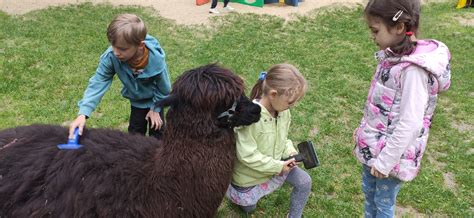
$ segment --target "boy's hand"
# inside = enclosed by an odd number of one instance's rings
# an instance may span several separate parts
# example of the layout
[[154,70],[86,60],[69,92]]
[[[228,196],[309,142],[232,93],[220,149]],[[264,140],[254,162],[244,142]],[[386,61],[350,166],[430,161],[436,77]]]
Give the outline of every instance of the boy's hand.
[[86,121],[86,116],[81,114],[70,124],[69,131],[69,139],[75,138],[74,137],[74,130],[77,128],[79,128],[78,134],[81,135],[82,135],[84,127],[85,127]]
[[376,166],[372,166],[371,169],[371,175],[372,175],[380,179],[387,178],[389,177],[385,175],[378,171],[375,167]]
[[294,158],[291,159],[286,161],[284,161],[283,166],[283,168],[279,175],[281,175],[279,176],[289,173],[295,166],[296,168],[296,163]]
[[145,118],[147,120],[151,123],[151,128],[155,130],[159,130],[162,126],[163,123],[159,113],[152,110],[150,110],[147,114]]

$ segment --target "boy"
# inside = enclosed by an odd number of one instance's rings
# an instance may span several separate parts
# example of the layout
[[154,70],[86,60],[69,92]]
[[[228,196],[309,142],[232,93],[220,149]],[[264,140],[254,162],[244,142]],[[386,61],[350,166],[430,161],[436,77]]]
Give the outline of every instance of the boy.
[[165,54],[158,41],[147,33],[146,27],[143,22],[138,16],[131,14],[120,14],[109,25],[107,31],[107,36],[111,45],[100,57],[99,65],[94,76],[90,78],[88,86],[84,93],[83,99],[78,102],[79,110],[78,117],[70,124],[69,133],[69,138],[73,137],[75,128],[79,127],[79,133],[81,136],[87,119],[97,106],[101,99],[112,83],[114,75],[117,74],[123,86],[122,91],[122,96],[130,100],[131,106],[130,118],[128,132],[145,135],[149,125],[149,135],[160,139],[163,125],[163,111],[159,108],[154,106],[155,102],[159,101],[168,95],[171,89],[167,66],[165,60]]

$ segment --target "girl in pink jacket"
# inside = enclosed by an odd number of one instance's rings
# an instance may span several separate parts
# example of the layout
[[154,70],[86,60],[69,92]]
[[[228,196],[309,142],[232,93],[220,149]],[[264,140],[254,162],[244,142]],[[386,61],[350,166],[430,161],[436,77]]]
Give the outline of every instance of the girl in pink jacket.
[[450,82],[450,54],[446,45],[436,40],[418,40],[416,36],[419,24],[420,10],[420,0],[370,0],[365,9],[365,17],[374,41],[381,50],[375,54],[379,62],[372,81],[360,126],[355,130],[354,137],[356,145],[353,152],[356,157],[363,165],[362,188],[365,195],[365,217],[394,217],[396,197],[400,188],[402,181],[412,181],[418,173],[422,157],[425,150],[438,93],[449,88]]

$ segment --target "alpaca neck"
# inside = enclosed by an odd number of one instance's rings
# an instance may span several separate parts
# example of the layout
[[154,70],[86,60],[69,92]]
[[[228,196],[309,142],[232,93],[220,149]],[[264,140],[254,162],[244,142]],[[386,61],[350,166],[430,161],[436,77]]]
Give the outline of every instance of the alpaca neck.
[[[221,134],[212,138],[204,137],[189,139],[191,138],[170,138],[165,133],[162,145],[158,148],[154,158],[154,170],[151,176],[151,183],[155,185],[155,189],[159,192],[165,191],[174,194],[170,199],[163,199],[169,202],[171,208],[182,208],[186,211],[185,204],[189,208],[202,208],[200,212],[188,212],[193,215],[199,214],[209,216],[214,215],[209,213],[216,211],[230,182],[235,156],[235,142],[232,129],[228,129]],[[195,202],[199,204],[204,201],[211,207],[207,210],[200,205],[194,205],[190,206],[188,202]]]

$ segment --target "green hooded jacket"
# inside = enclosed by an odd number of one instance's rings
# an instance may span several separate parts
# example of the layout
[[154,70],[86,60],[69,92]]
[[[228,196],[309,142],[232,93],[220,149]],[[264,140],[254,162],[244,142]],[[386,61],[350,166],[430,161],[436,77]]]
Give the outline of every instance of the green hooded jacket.
[[284,161],[280,159],[288,157],[292,154],[297,152],[293,145],[292,141],[287,139],[291,118],[290,110],[281,111],[276,118],[272,117],[267,109],[255,100],[253,101],[261,106],[261,117],[259,121],[248,126],[239,127],[235,129],[237,155],[237,159],[234,167],[232,183],[242,187],[248,187],[263,183],[282,171]]

